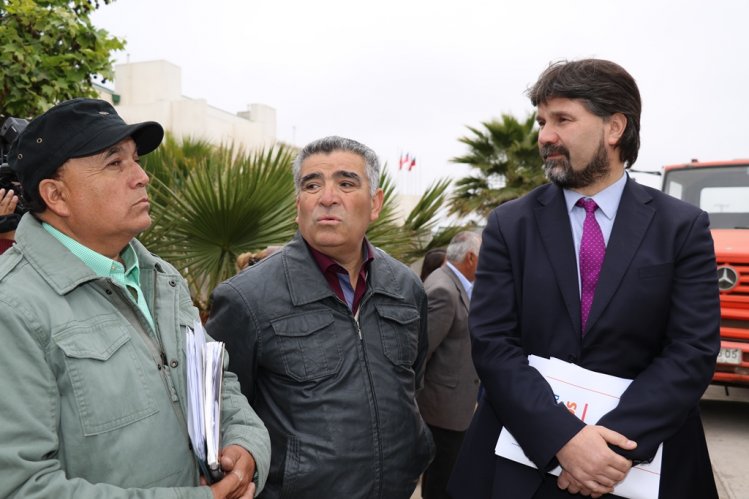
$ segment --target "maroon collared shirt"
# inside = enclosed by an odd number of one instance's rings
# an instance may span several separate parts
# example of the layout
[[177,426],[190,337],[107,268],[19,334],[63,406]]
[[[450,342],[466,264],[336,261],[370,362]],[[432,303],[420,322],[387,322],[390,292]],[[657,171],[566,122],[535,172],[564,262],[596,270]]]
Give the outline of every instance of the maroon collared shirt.
[[348,305],[353,314],[357,312],[360,302],[366,291],[366,282],[368,275],[368,270],[370,263],[374,258],[374,251],[369,242],[365,239],[363,244],[364,260],[360,267],[355,290],[351,285],[348,272],[347,270],[330,257],[318,251],[307,243],[307,245],[314,259],[329,285],[339,299]]
[[2,254],[14,244],[13,240],[4,239],[0,239],[0,254]]

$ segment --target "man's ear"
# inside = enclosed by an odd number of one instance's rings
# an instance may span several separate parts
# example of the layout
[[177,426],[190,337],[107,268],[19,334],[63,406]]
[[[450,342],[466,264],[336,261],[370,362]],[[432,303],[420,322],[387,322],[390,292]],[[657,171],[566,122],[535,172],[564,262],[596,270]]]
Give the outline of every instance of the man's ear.
[[622,113],[615,113],[608,118],[608,126],[609,130],[608,137],[608,144],[613,147],[618,145],[626,129],[627,123],[627,117]]
[[475,252],[471,251],[470,250],[467,254],[467,261],[470,265],[474,266],[474,271],[478,261],[478,256]]
[[372,206],[370,216],[370,221],[375,221],[379,216],[381,210],[383,206],[384,198],[384,192],[382,188],[378,188],[372,198]]
[[44,179],[39,184],[38,188],[39,194],[49,210],[61,217],[69,216],[69,208],[67,204],[67,192],[66,187],[62,181],[58,179]]

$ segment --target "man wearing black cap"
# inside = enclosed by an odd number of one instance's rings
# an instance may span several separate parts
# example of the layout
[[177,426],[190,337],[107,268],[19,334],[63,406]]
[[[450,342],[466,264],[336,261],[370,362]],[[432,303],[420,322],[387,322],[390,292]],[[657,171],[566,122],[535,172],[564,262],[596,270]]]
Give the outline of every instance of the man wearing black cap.
[[163,128],[153,121],[127,126],[111,105],[101,100],[77,99],[59,104],[31,122],[10,148],[9,164],[18,177],[29,212],[21,220],[16,233],[16,243],[0,260],[0,415],[0,497],[81,498],[250,498],[263,487],[269,466],[269,441],[267,431],[241,394],[234,374],[225,373],[221,413],[224,478],[209,488],[199,486],[199,470],[189,443],[186,420],[185,329],[198,318],[183,280],[172,266],[151,254],[134,238],[151,224],[146,187],[150,179],[138,163],[140,156],[157,148],[163,137]]

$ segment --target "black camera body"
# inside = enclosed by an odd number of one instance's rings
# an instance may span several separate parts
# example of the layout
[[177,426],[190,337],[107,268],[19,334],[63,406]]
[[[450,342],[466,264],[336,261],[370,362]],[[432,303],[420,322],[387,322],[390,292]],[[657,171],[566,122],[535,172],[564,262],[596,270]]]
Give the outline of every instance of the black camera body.
[[4,122],[0,130],[0,188],[5,189],[7,191],[12,189],[20,199],[14,213],[6,215],[0,215],[0,233],[12,231],[16,229],[21,217],[27,210],[23,204],[22,197],[22,188],[15,173],[10,169],[7,159],[8,154],[11,144],[20,133],[24,130],[29,121],[19,118],[9,117]]

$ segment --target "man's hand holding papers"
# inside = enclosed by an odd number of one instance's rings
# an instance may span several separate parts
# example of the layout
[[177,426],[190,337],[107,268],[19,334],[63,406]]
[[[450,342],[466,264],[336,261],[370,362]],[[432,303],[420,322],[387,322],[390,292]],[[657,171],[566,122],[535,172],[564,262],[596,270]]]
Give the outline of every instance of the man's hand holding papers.
[[251,454],[239,445],[230,445],[221,450],[221,468],[225,473],[224,478],[210,487],[215,499],[253,499],[256,491],[256,485],[253,480],[255,472],[255,461]]
[[[571,492],[596,497],[613,491],[616,495],[636,499],[658,498],[662,452],[662,444],[651,462],[632,467],[632,462],[611,450],[609,444],[631,451],[637,444],[617,432],[595,424],[602,416],[616,408],[620,397],[632,381],[591,371],[555,358],[547,359],[531,355],[528,363],[542,374],[552,389],[558,403],[562,404],[587,425],[563,446],[557,454],[560,465],[550,472],[558,477],[558,486]],[[503,427],[496,446],[495,454],[528,466],[536,467],[507,429]]]
[[220,428],[220,405],[222,397],[224,356],[225,348],[223,342],[206,341],[207,336],[201,323],[196,320],[193,329],[188,328],[186,334],[188,397],[188,424],[190,437],[196,457],[201,468],[201,485],[210,485],[214,499],[252,499],[256,491],[255,477],[256,463],[252,455],[244,448],[238,445],[230,445],[220,450],[221,433]]

